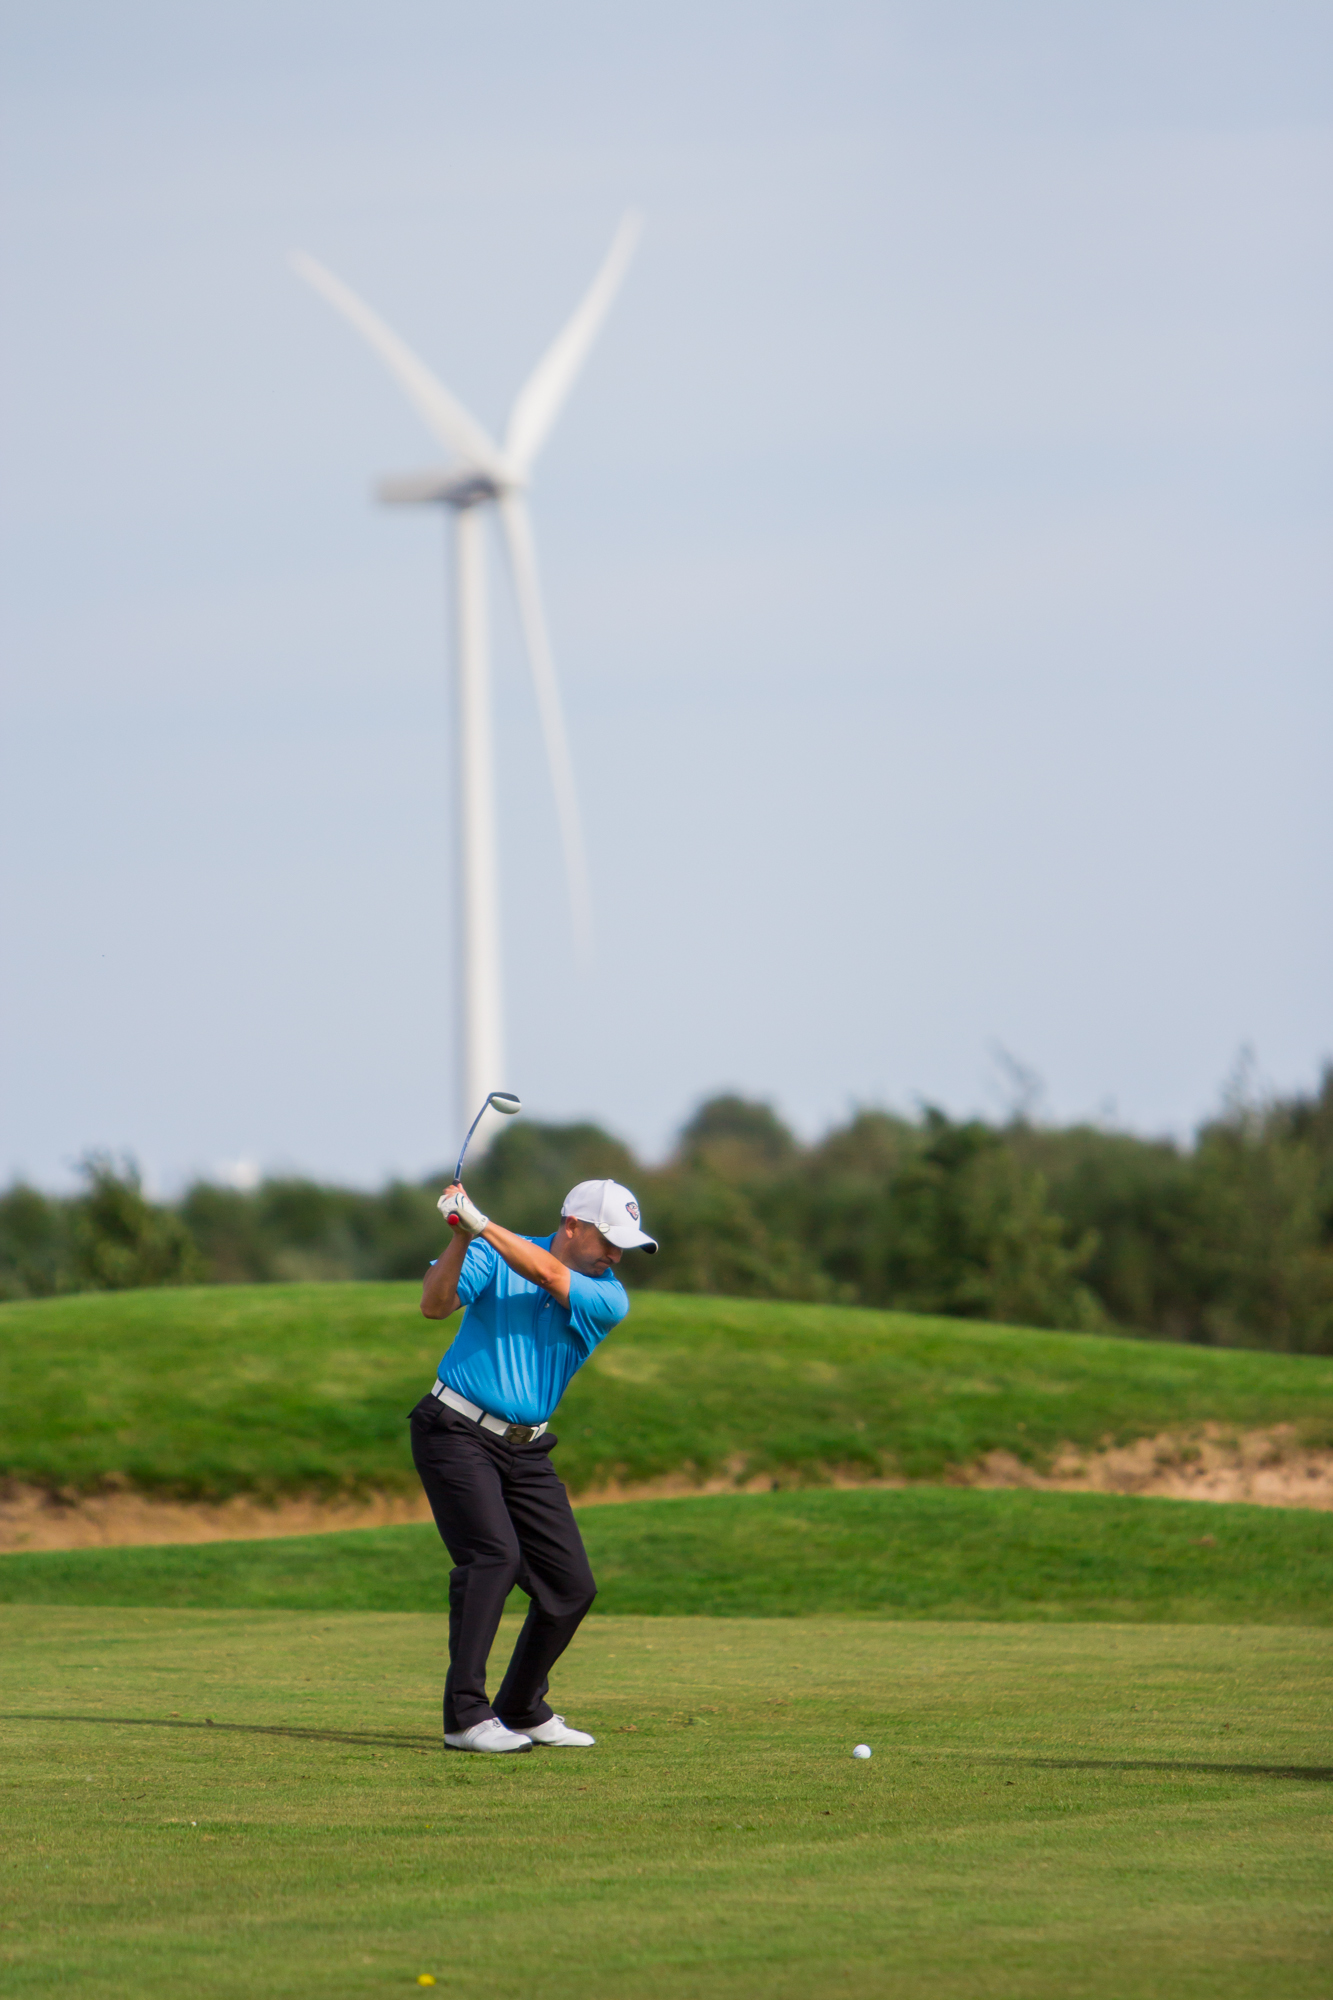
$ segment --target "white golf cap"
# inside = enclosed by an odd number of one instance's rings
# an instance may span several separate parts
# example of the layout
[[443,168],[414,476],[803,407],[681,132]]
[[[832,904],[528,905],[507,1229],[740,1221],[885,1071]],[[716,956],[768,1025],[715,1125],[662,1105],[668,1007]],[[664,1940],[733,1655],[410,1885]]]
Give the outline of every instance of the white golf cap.
[[583,1181],[571,1189],[562,1206],[562,1216],[592,1223],[608,1241],[622,1250],[638,1248],[654,1254],[658,1248],[657,1241],[640,1229],[640,1209],[630,1189],[610,1179]]

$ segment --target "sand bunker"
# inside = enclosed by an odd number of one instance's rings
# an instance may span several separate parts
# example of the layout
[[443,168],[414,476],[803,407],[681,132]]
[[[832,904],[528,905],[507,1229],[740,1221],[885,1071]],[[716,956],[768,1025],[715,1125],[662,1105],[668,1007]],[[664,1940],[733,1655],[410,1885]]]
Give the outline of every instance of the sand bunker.
[[[1169,1433],[1090,1451],[1062,1446],[1047,1473],[1038,1473],[1007,1451],[997,1450],[977,1464],[951,1473],[948,1483],[978,1487],[1115,1493],[1333,1511],[1333,1451],[1303,1449],[1291,1425],[1237,1435],[1209,1425],[1188,1437]],[[33,1486],[11,1486],[0,1498],[0,1551],[204,1542],[286,1536],[427,1521],[431,1518],[423,1495],[374,1493],[348,1499],[288,1498],[270,1504],[248,1496],[211,1504],[158,1500],[134,1491],[112,1490],[85,1496],[54,1495]],[[615,1483],[575,1496],[578,1508],[644,1498],[772,1489],[790,1482],[747,1473],[747,1461],[738,1457],[718,1476],[699,1483],[680,1473],[636,1485]],[[836,1486],[901,1486],[901,1479],[868,1480],[830,1469],[826,1483]]]
[[995,1488],[1020,1486],[1041,1490],[1089,1491],[1333,1510],[1333,1451],[1301,1449],[1293,1425],[1235,1435],[1212,1424],[1186,1438],[1169,1433],[1088,1452],[1065,1446],[1056,1454],[1049,1474],[1038,1474],[1006,1451],[997,1451],[959,1476],[959,1483]]
[[108,1491],[79,1497],[54,1495],[32,1486],[13,1486],[0,1499],[0,1551],[204,1542],[275,1537],[392,1525],[431,1519],[424,1495],[371,1493],[352,1500],[330,1500],[314,1496],[282,1499],[271,1505],[251,1497],[237,1497],[217,1504],[164,1501],[133,1491]]

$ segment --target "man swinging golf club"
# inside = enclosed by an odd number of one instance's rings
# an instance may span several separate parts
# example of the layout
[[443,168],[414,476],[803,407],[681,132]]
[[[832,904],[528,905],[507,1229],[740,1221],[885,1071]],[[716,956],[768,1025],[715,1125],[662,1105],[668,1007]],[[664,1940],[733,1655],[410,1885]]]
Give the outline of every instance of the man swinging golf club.
[[[571,1378],[630,1308],[614,1269],[626,1249],[659,1247],[639,1226],[639,1208],[630,1190],[611,1180],[582,1181],[565,1197],[559,1227],[550,1237],[517,1236],[479,1212],[456,1177],[438,1202],[454,1238],[425,1276],[420,1310],[429,1318],[446,1319],[461,1303],[468,1308],[431,1391],[411,1414],[413,1455],[439,1531],[454,1563],[450,1578],[449,1669],[444,1692],[444,1741],[451,1750],[491,1753],[527,1752],[535,1746],[591,1747],[594,1737],[569,1727],[546,1703],[549,1675],[592,1603],[596,1588],[567,1494],[549,1459],[556,1441],[547,1426]],[[530,1608],[493,1707],[486,1694],[486,1665],[507,1596],[515,1583],[531,1598]]]

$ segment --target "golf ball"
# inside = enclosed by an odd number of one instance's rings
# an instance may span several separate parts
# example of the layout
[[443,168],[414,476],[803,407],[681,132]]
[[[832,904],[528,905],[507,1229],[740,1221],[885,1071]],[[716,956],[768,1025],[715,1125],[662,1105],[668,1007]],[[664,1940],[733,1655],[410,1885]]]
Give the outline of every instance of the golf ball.
[[859,1760],[865,1760],[870,1758],[873,1753],[871,1747],[865,1744],[859,1744],[853,1748],[852,1756]]

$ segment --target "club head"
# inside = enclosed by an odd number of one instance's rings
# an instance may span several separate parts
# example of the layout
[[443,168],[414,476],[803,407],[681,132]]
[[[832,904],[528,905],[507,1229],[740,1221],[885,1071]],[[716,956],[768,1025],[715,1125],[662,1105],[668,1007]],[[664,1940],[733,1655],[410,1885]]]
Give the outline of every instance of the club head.
[[499,1091],[488,1094],[488,1105],[502,1115],[514,1115],[521,1111],[521,1101],[515,1094]]

